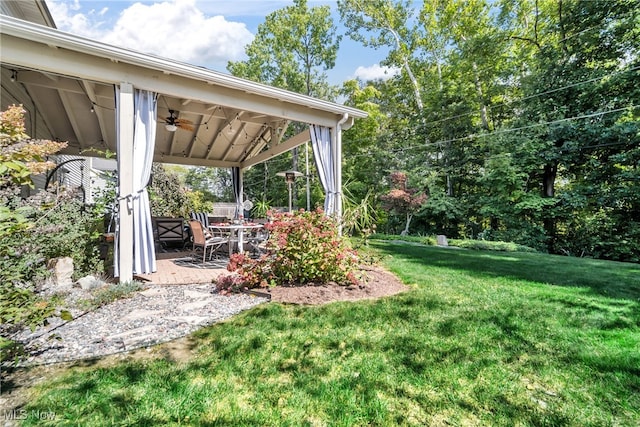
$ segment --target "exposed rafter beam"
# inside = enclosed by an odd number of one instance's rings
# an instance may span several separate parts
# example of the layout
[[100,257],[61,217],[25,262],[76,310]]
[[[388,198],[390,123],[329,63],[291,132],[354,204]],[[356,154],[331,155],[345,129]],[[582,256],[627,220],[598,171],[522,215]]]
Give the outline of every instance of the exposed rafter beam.
[[235,147],[237,141],[240,136],[246,125],[246,123],[242,123],[240,130],[234,134],[233,134],[229,144],[222,158],[223,161],[226,161],[228,156]]
[[193,165],[198,165],[210,167],[229,168],[239,166],[239,164],[235,162],[218,160],[198,159],[194,159],[182,156],[172,156],[168,155],[156,154],[154,157],[154,162],[168,163],[172,164]]
[[273,146],[257,155],[240,164],[243,169],[265,161],[277,156],[296,147],[301,145],[310,140],[310,134],[308,128],[302,132],[276,146]]
[[73,108],[73,102],[69,98],[69,96],[66,92],[58,90],[58,94],[59,96],[75,135],[76,139],[79,143],[81,150],[85,148],[85,138],[82,133],[82,129],[78,121],[77,117]]
[[107,132],[104,117],[104,112],[102,108],[97,107],[99,104],[96,97],[94,89],[94,85],[86,81],[81,82],[93,106],[93,111],[97,118],[101,136],[102,140],[107,140]]

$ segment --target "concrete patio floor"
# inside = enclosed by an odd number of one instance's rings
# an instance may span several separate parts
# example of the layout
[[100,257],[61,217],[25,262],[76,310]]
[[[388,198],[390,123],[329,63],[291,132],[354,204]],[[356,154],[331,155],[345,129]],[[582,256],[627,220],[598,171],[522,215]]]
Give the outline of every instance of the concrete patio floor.
[[156,254],[157,272],[150,274],[138,275],[134,275],[134,279],[153,284],[160,285],[177,285],[200,284],[208,284],[214,282],[219,275],[227,273],[226,266],[228,262],[228,258],[220,257],[210,262],[202,263],[201,254],[194,255],[192,252],[186,251],[184,252],[160,252]]

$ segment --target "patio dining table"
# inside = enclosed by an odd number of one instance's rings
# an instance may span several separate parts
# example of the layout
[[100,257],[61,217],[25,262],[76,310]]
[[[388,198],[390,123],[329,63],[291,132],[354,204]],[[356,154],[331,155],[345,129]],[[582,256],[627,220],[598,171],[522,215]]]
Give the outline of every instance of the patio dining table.
[[229,256],[232,255],[234,246],[232,242],[237,241],[237,252],[242,253],[244,252],[244,232],[247,230],[255,230],[265,227],[261,224],[253,223],[241,223],[237,224],[231,223],[213,223],[208,226],[212,231],[219,230],[229,231],[230,235],[229,248]]

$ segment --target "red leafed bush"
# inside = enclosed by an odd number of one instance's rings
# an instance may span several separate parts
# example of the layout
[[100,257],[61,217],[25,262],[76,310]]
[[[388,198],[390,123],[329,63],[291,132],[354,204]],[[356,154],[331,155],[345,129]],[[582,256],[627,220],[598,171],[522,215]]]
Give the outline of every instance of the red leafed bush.
[[[266,245],[266,253],[256,260],[242,254],[234,254],[231,258],[227,270],[239,276],[244,286],[250,288],[280,285],[291,285],[322,284],[332,282],[345,285],[358,283],[357,273],[359,262],[357,253],[349,247],[348,242],[338,232],[338,225],[335,220],[324,215],[322,209],[310,212],[302,210],[292,213],[271,213],[273,221],[264,227],[270,232]],[[225,278],[221,277],[219,281],[224,282]]]

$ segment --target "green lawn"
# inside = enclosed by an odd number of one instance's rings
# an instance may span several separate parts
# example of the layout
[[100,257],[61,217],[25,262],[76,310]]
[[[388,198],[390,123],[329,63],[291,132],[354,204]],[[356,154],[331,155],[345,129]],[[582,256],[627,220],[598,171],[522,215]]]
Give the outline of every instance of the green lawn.
[[[260,306],[229,321],[202,330],[193,336],[193,357],[177,362],[169,356],[129,361],[109,367],[77,367],[37,388],[26,413],[56,412],[57,418],[51,425],[144,425],[315,426],[401,425],[522,426],[636,426],[640,424],[640,266],[636,265],[526,253],[483,252],[374,242],[373,252],[412,289],[409,293],[376,301],[336,303],[320,307],[302,307],[272,303]],[[47,425],[33,418],[26,421],[26,425]]]

